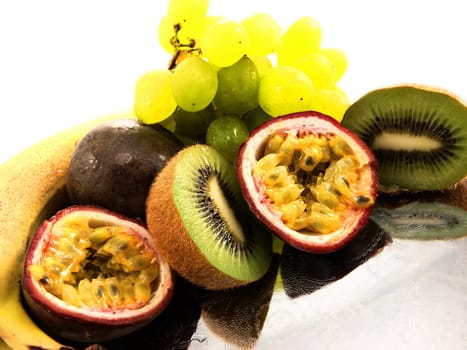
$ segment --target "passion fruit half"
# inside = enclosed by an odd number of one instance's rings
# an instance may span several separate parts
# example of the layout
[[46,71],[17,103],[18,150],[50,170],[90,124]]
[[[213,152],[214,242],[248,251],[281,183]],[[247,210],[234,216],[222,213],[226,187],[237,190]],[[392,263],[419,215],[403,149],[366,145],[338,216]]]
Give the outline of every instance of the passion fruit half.
[[240,148],[237,160],[237,173],[244,197],[253,213],[273,232],[287,243],[301,250],[317,253],[326,253],[338,250],[358,234],[367,221],[376,199],[378,183],[376,159],[370,149],[357,135],[345,128],[332,118],[317,112],[309,111],[277,117],[260,125],[251,132],[249,138]]
[[59,212],[41,225],[31,242],[26,253],[23,274],[22,286],[24,298],[29,309],[39,324],[52,336],[79,342],[101,342],[119,337],[143,327],[158,315],[170,302],[173,292],[173,277],[170,267],[158,254],[152,238],[142,223],[122,216],[108,210],[93,206],[71,206]]

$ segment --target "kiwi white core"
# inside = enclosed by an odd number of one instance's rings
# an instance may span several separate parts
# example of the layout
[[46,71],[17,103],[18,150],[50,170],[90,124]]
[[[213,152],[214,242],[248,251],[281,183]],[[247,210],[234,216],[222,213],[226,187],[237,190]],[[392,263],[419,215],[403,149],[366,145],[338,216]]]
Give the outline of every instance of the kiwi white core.
[[381,149],[394,150],[407,150],[432,151],[441,148],[442,144],[438,141],[430,138],[426,136],[413,136],[415,135],[396,133],[384,132],[376,137],[372,145],[372,149],[377,150]]
[[245,237],[241,226],[236,218],[232,209],[224,195],[216,176],[211,176],[207,182],[208,190],[208,195],[212,198],[212,202],[218,207],[218,211],[224,220],[230,228],[232,233],[236,239],[242,242],[245,242]]

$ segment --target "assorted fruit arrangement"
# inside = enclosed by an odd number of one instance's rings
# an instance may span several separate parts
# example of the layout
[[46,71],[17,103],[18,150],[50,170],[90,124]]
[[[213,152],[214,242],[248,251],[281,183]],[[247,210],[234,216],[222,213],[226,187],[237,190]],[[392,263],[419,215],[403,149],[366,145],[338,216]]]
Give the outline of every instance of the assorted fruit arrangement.
[[[233,307],[224,300],[243,302],[247,294],[261,310],[252,321],[257,335],[265,318],[274,285],[281,285],[288,297],[299,295],[294,284],[319,266],[333,273],[305,290],[310,292],[344,275],[382,249],[391,238],[426,240],[459,238],[467,235],[466,191],[467,107],[449,92],[422,86],[397,86],[374,90],[352,104],[337,84],[347,68],[347,56],[339,49],[321,47],[321,27],[314,18],[303,16],[285,30],[270,16],[259,12],[239,22],[208,14],[209,0],[169,0],[168,12],[159,23],[159,44],[172,55],[168,67],[151,70],[136,80],[134,114],[95,120],[47,139],[6,162],[0,169],[0,308],[2,312],[0,349],[58,349],[87,347],[122,348],[135,337],[156,336],[150,325],[181,301],[185,310],[197,303],[206,322],[220,336],[219,315]],[[254,347],[255,338],[243,343],[236,335],[230,342],[241,347]],[[309,264],[305,269],[296,265],[299,260]],[[192,293],[180,301],[180,291]],[[240,331],[232,324],[231,335]],[[218,303],[225,311],[215,310]]]

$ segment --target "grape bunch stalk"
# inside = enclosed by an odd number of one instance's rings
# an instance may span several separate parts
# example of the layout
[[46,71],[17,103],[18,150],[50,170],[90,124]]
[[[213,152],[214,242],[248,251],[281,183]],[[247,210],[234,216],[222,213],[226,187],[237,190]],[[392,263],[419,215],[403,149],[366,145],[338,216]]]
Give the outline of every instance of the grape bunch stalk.
[[344,52],[337,48],[325,48],[321,46],[322,30],[319,22],[311,16],[302,16],[284,30],[272,16],[261,12],[253,14],[237,22],[224,16],[209,14],[209,0],[169,0],[167,12],[161,19],[158,29],[158,39],[161,47],[171,55],[168,68],[158,68],[145,72],[136,82],[134,106],[135,116],[144,124],[160,123],[173,132],[186,144],[206,143],[217,149],[229,159],[233,161],[239,147],[246,139],[253,128],[267,120],[281,115],[308,110],[314,110],[328,115],[339,121],[350,104],[348,97],[338,84],[349,64]]

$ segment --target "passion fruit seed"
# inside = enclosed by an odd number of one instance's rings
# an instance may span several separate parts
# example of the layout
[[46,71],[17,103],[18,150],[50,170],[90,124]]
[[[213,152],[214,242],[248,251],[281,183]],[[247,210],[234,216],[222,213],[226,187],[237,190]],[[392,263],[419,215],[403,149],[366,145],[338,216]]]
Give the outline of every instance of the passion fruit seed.
[[253,170],[253,174],[260,185],[264,187],[264,192],[269,200],[271,209],[282,214],[281,218],[285,225],[294,230],[305,230],[314,233],[327,233],[335,231],[342,225],[346,211],[353,208],[366,208],[374,204],[375,198],[368,190],[359,188],[360,174],[363,168],[351,148],[343,138],[331,134],[321,135],[313,133],[278,132],[271,135],[265,145],[264,151]]
[[79,220],[75,218],[68,218],[52,235],[39,263],[29,266],[31,275],[48,291],[68,304],[78,307],[85,307],[116,310],[140,308],[148,302],[153,291],[155,282],[159,275],[158,262],[155,253],[146,242],[141,240],[131,228],[109,225],[95,227],[87,221]]

